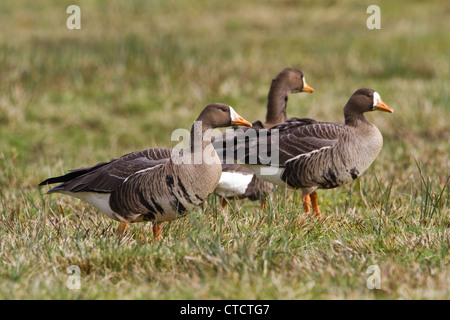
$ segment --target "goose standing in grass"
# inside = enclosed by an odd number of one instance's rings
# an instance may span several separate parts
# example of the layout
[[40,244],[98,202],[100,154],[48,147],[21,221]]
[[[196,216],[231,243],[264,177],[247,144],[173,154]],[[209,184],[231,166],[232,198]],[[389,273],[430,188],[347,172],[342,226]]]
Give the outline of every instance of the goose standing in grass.
[[[273,127],[268,131],[268,135],[277,133],[279,137],[279,160],[277,164],[263,164],[258,154],[254,157],[256,164],[250,164],[251,155],[256,152],[251,143],[244,146],[240,145],[235,146],[235,154],[239,148],[245,148],[245,160],[240,159],[247,167],[252,169],[259,178],[272,183],[294,189],[301,189],[303,194],[303,203],[305,212],[310,212],[311,204],[316,215],[320,216],[316,189],[331,189],[350,182],[363,174],[377,157],[383,145],[383,139],[379,130],[365,118],[364,113],[377,110],[391,113],[394,111],[382,101],[380,96],[376,91],[369,89],[358,89],[350,98],[344,108],[345,124],[318,122],[312,119],[297,119],[283,123]],[[262,143],[267,143],[267,149],[278,147],[270,145],[270,138],[263,142],[259,138],[252,143],[258,146]],[[269,175],[267,168],[271,169]]]
[[50,178],[40,183],[40,186],[48,184],[61,183],[48,191],[48,193],[58,192],[82,199],[113,219],[120,221],[118,232],[122,234],[129,223],[145,221],[154,221],[153,232],[157,238],[161,239],[161,230],[157,223],[173,220],[186,214],[191,210],[201,205],[208,196],[213,192],[219,181],[222,172],[220,160],[211,143],[211,129],[233,125],[242,126],[251,126],[251,124],[236,113],[232,107],[222,104],[216,103],[206,106],[192,126],[190,134],[190,148],[176,152],[171,149],[155,148],[131,153],[119,158],[90,167],[71,170],[68,174],[62,176]]
[[[222,170],[222,175],[215,192],[222,200],[222,209],[227,205],[227,199],[243,199],[247,198],[253,201],[260,200],[263,207],[266,198],[277,186],[256,177],[252,170],[238,164],[229,164],[223,163]],[[267,129],[273,126],[286,121],[287,117],[286,113],[288,97],[290,93],[308,92],[313,94],[314,90],[307,84],[304,75],[300,70],[293,68],[284,68],[272,81],[268,95],[267,102],[267,110],[265,124],[258,120],[252,123],[253,128],[258,129],[265,128]],[[214,145],[217,145],[220,150],[223,146],[224,141],[227,137],[225,132],[221,139],[214,140]]]

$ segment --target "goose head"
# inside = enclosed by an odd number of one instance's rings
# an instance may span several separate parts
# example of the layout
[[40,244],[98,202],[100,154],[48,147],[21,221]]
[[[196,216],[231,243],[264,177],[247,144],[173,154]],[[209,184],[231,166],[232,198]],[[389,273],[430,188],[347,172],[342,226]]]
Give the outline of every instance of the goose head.
[[293,68],[286,68],[280,72],[274,80],[274,82],[279,82],[281,86],[288,90],[289,93],[307,92],[312,93],[314,92],[314,89],[307,84],[305,78],[303,74],[300,70]]
[[281,123],[287,120],[286,109],[287,107],[288,95],[292,93],[307,92],[311,93],[315,90],[307,84],[304,75],[300,70],[293,68],[284,68],[272,81],[268,95],[266,121],[265,126],[268,127]]
[[379,94],[375,91],[371,89],[364,88],[356,91],[350,98],[346,104],[344,108],[344,112],[345,116],[360,115],[366,112],[373,111],[382,111],[386,112],[393,113],[393,109],[392,109],[383,102]]
[[252,124],[239,115],[231,106],[224,104],[218,103],[214,103],[206,106],[201,113],[197,119],[197,121],[201,121],[205,127],[205,125],[210,128],[227,127],[235,125],[238,126],[244,126],[251,127]]

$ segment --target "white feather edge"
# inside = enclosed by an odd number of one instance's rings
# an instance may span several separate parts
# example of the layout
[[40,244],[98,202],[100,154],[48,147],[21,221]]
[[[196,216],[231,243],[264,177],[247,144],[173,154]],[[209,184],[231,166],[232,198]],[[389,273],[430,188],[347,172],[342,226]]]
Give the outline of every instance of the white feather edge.
[[149,171],[157,168],[163,165],[164,164],[159,164],[159,165],[141,170],[137,171],[126,178],[123,182],[123,183],[127,182],[127,181],[131,176],[143,173],[147,171]]
[[[285,170],[284,167],[271,166],[263,165],[251,165],[241,164],[244,166],[250,168],[254,172],[257,177],[261,179],[272,183],[281,186],[286,186],[286,182],[282,180],[282,176]],[[309,157],[313,154],[331,148],[331,146],[326,146],[319,149],[312,151],[308,153],[298,155],[286,161],[287,162],[292,161],[301,157]],[[315,190],[315,188],[312,189]]]
[[327,149],[331,148],[331,146],[327,146],[308,152],[309,153],[300,154],[286,161],[286,163],[292,161],[301,157],[309,157],[313,154],[324,150]]

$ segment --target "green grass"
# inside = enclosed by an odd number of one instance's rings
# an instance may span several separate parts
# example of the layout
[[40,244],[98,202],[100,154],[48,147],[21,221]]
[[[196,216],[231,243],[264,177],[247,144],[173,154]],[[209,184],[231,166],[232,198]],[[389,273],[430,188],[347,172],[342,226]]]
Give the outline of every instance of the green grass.
[[[82,29],[74,32],[66,29],[66,8],[72,1],[10,1],[0,3],[0,122],[0,299],[441,299],[450,299],[449,235],[450,115],[449,91],[450,83],[448,16],[450,6],[440,1],[380,1],[382,23],[380,31],[366,29],[366,8],[373,3],[356,1],[325,2],[303,1],[241,1],[235,4],[219,1],[81,1]],[[290,96],[287,115],[312,117],[325,121],[343,122],[342,107],[356,89],[367,86],[378,91],[385,102],[395,110],[394,114],[372,113],[367,118],[379,128],[385,138],[382,152],[368,171],[356,182],[334,190],[318,191],[323,219],[303,215],[300,193],[278,189],[264,211],[256,202],[237,201],[222,212],[212,196],[204,207],[183,218],[163,225],[163,242],[153,240],[150,224],[133,224],[121,239],[114,234],[118,224],[78,200],[60,195],[45,196],[36,184],[48,177],[64,173],[67,169],[86,166],[149,147],[171,147],[170,134],[176,128],[188,128],[206,104],[217,101],[230,104],[248,120],[264,119],[266,99],[271,79],[286,66],[301,68],[315,93]],[[369,290],[366,285],[369,265],[380,266],[381,290]],[[67,289],[68,266],[80,267],[81,290]]]

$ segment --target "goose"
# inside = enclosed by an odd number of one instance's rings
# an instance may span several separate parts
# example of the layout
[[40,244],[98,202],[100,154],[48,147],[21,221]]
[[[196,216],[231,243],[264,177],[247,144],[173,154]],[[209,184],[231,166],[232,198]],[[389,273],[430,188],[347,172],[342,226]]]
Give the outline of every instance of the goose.
[[[227,204],[227,199],[243,199],[247,198],[252,201],[261,200],[261,207],[265,207],[265,198],[276,188],[276,185],[256,177],[252,170],[241,165],[232,163],[223,163],[221,177],[215,192],[221,199],[223,209]],[[286,121],[287,117],[286,112],[288,97],[290,93],[295,93],[304,92],[313,93],[314,89],[307,84],[304,75],[300,70],[291,67],[283,69],[272,81],[267,99],[267,105],[266,120],[264,123],[259,120],[253,122],[252,127],[256,129],[266,128],[267,129],[273,126]],[[214,141],[214,145],[221,149],[225,140],[231,131],[225,131],[221,140],[218,139]]]
[[[378,128],[367,120],[363,114],[372,111],[382,111],[392,113],[392,109],[383,102],[379,94],[371,89],[363,88],[354,92],[344,107],[345,124],[338,123],[320,122],[313,119],[294,119],[272,127],[268,131],[269,136],[278,134],[278,145],[270,145],[271,138],[262,141],[259,137],[252,142],[247,142],[245,146],[235,145],[235,155],[239,148],[245,148],[245,159],[236,159],[255,173],[257,177],[271,183],[293,189],[301,189],[304,211],[309,213],[311,204],[316,217],[321,215],[318,203],[316,190],[336,188],[354,180],[363,174],[375,160],[382,148],[383,138]],[[250,163],[250,157],[262,143],[266,143],[269,150],[278,150],[279,154],[277,163],[263,163],[259,154],[255,158],[254,163]]]
[[109,217],[120,222],[117,234],[122,235],[129,223],[153,221],[153,233],[156,238],[161,239],[161,228],[158,223],[179,218],[202,204],[207,197],[213,192],[219,181],[222,172],[220,160],[211,143],[211,132],[213,128],[232,126],[252,126],[249,122],[236,113],[232,107],[224,104],[214,103],[206,106],[191,127],[190,136],[190,147],[186,149],[180,149],[154,148],[127,154],[117,159],[100,163],[90,167],[75,169],[64,175],[47,179],[41,182],[39,186],[56,183],[60,183],[46,193],[50,194],[56,192],[82,199]]

